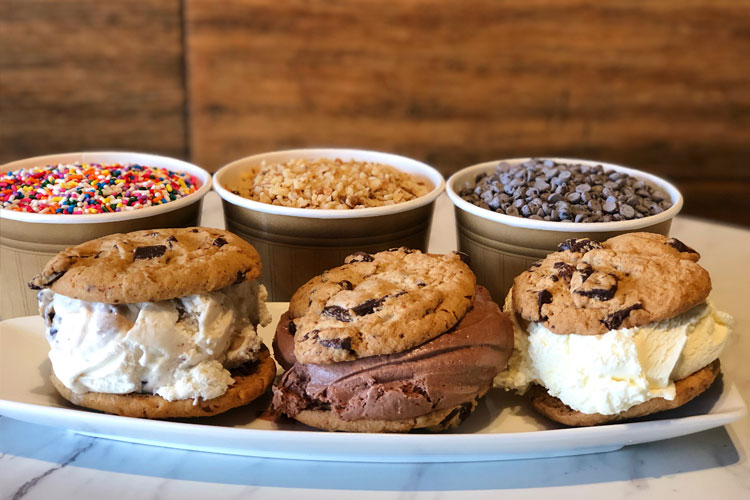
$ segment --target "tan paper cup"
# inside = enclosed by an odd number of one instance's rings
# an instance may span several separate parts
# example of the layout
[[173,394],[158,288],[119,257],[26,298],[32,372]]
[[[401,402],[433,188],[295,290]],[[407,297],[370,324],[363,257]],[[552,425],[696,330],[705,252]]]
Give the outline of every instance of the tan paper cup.
[[162,205],[123,212],[96,214],[36,214],[0,209],[0,282],[4,285],[0,304],[0,318],[5,319],[13,317],[38,314],[36,292],[29,289],[27,285],[30,279],[40,271],[49,259],[60,251],[86,241],[110,234],[146,229],[170,227],[184,227],[198,224],[202,199],[211,187],[211,177],[208,172],[192,164],[176,159],[148,154],[121,152],[81,152],[43,156],[17,161],[0,166],[0,172],[61,163],[79,163],[123,164],[134,163],[183,172],[188,172],[198,178],[201,184],[194,194]]
[[483,172],[492,173],[501,161],[513,164],[525,162],[531,158],[522,158],[487,162],[462,169],[449,178],[446,189],[448,195],[454,205],[459,250],[470,256],[472,269],[477,276],[478,283],[488,288],[494,300],[502,304],[516,276],[527,269],[532,263],[555,251],[559,243],[570,238],[589,238],[600,241],[628,232],[643,231],[668,235],[672,219],[682,208],[683,198],[674,186],[661,178],[641,171],[607,163],[584,160],[557,158],[541,158],[563,163],[573,163],[589,165],[600,165],[606,169],[629,174],[661,189],[669,195],[673,206],[660,214],[633,220],[595,223],[558,222],[529,219],[500,214],[479,207],[462,199],[458,194],[467,182],[473,183],[478,175]]
[[[412,159],[385,153],[345,149],[301,149],[260,154],[230,163],[214,174],[214,187],[223,200],[227,229],[249,241],[260,252],[263,268],[260,281],[267,287],[271,301],[288,301],[299,286],[325,270],[342,265],[345,257],[357,251],[374,252],[402,246],[426,250],[434,203],[443,190],[445,183],[440,173],[432,167]],[[389,165],[399,170],[428,180],[434,187],[429,193],[414,200],[387,206],[346,210],[312,209],[285,207],[253,201],[231,192],[248,170],[264,161],[271,164],[294,159],[316,160],[323,158],[374,162]]]

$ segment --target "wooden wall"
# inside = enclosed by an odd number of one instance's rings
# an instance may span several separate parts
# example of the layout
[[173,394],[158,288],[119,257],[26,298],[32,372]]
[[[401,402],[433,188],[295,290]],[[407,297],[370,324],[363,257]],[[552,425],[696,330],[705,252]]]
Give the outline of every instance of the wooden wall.
[[750,226],[750,62],[750,0],[672,0],[595,2],[576,0],[357,1],[180,0],[116,1],[75,0],[0,0],[0,161],[57,151],[112,148],[151,151],[189,159],[211,170],[244,155],[276,149],[311,146],[349,146],[396,152],[432,163],[446,175],[466,165],[497,158],[536,155],[565,155],[621,163],[663,175],[675,182],[686,196],[685,212]]

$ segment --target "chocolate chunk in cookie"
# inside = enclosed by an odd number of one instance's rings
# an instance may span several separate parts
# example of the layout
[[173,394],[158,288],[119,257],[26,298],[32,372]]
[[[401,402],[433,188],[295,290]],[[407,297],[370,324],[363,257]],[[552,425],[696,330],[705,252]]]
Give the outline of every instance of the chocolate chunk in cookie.
[[675,238],[670,238],[667,242],[667,244],[682,253],[687,253],[698,254],[698,252],[686,245],[681,241]]
[[149,246],[137,247],[134,252],[133,258],[134,260],[145,259],[151,259],[163,256],[167,249],[167,245],[153,245]]
[[583,239],[569,239],[559,244],[557,248],[558,252],[566,251],[570,251],[576,253],[585,253],[589,251],[597,248],[601,248],[601,246],[598,242],[585,238]]

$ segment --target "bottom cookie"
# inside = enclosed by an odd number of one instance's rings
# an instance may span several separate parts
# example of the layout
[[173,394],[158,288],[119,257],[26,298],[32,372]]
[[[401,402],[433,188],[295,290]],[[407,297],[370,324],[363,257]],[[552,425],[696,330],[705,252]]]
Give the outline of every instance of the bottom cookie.
[[720,371],[720,363],[718,359],[712,363],[682,379],[675,381],[676,392],[674,400],[668,400],[661,398],[655,398],[644,402],[618,414],[613,415],[593,414],[586,414],[572,409],[557,398],[549,394],[545,388],[539,385],[532,386],[527,394],[530,399],[535,410],[552,420],[570,426],[591,426],[640,417],[682,406],[709,388],[712,384]]
[[473,411],[477,407],[479,399],[485,395],[487,389],[473,400],[448,409],[438,410],[418,417],[401,420],[357,420],[351,421],[342,419],[332,412],[325,410],[304,410],[293,416],[296,420],[309,426],[325,430],[334,431],[374,433],[406,432],[414,430],[420,430],[432,432],[439,432],[454,428],[463,422]]
[[206,401],[199,399],[195,405],[193,399],[176,400],[170,402],[158,395],[134,393],[128,394],[115,394],[91,392],[78,394],[74,393],[60,382],[53,372],[50,376],[53,386],[64,398],[76,405],[117,415],[152,419],[212,416],[249,403],[264,393],[274,381],[276,366],[267,348],[263,346],[259,356],[259,360],[231,371],[234,382],[223,395]]

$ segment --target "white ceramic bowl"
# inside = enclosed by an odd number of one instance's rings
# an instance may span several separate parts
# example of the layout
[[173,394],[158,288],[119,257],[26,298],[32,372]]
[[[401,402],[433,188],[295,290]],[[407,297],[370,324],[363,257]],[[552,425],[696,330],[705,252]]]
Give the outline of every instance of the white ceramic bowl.
[[[237,160],[223,167],[214,174],[214,189],[227,202],[259,212],[305,218],[328,219],[341,219],[375,217],[407,211],[433,203],[444,190],[445,184],[443,176],[434,168],[416,160],[394,154],[362,150],[332,149],[303,149],[279,151],[260,154]],[[269,165],[299,158],[312,160],[321,159],[337,159],[370,162],[390,165],[398,170],[428,180],[434,187],[428,194],[412,200],[392,205],[346,210],[330,209],[298,208],[275,205],[254,201],[232,193],[226,186],[239,184],[243,175],[251,168],[259,165],[264,161]]]
[[0,304],[0,318],[5,319],[12,317],[36,314],[36,294],[27,288],[28,281],[41,270],[47,261],[61,250],[108,234],[129,232],[137,230],[170,227],[184,227],[198,224],[202,199],[211,187],[212,181],[209,173],[197,166],[177,159],[149,154],[125,152],[78,152],[41,156],[12,162],[0,166],[0,173],[26,168],[64,163],[139,164],[182,172],[188,172],[197,178],[201,185],[195,192],[185,197],[161,205],[120,212],[96,214],[39,214],[0,209],[0,281],[6,286]]
[[[286,302],[301,284],[327,269],[341,265],[346,256],[357,251],[374,252],[401,246],[426,250],[434,203],[445,187],[443,176],[432,167],[412,159],[387,153],[347,149],[299,149],[260,154],[235,161],[225,166],[214,174],[214,187],[223,200],[227,229],[243,237],[258,249],[264,266],[261,281],[268,287],[270,300]],[[232,193],[233,186],[238,186],[243,176],[252,168],[263,163],[272,164],[294,159],[314,160],[323,158],[372,162],[384,164],[429,181],[434,188],[428,193],[413,200],[386,206],[356,209],[316,209],[285,207],[253,201]]]
[[210,174],[202,168],[181,160],[152,154],[125,152],[78,152],[40,156],[11,162],[0,166],[0,173],[26,168],[58,164],[87,163],[112,164],[138,164],[163,168],[178,172],[188,172],[197,178],[201,184],[200,188],[190,195],[161,205],[120,212],[93,214],[40,214],[0,209],[0,218],[26,222],[52,224],[98,224],[143,218],[175,211],[197,202],[210,191],[212,182]]
[[643,180],[667,193],[673,206],[659,214],[631,220],[582,223],[537,220],[500,214],[465,201],[458,194],[467,182],[473,183],[480,173],[493,173],[500,162],[512,164],[522,163],[532,158],[522,158],[492,161],[479,164],[462,169],[450,177],[447,182],[446,191],[455,208],[459,250],[469,255],[479,283],[487,287],[496,301],[502,302],[512,284],[513,279],[535,261],[554,251],[560,242],[570,238],[589,238],[602,241],[619,234],[638,231],[645,231],[668,235],[672,219],[678,214],[683,205],[683,197],[673,185],[660,177],[637,170],[618,165],[587,160],[544,157],[555,162],[569,164],[600,165],[607,171],[621,172]]

